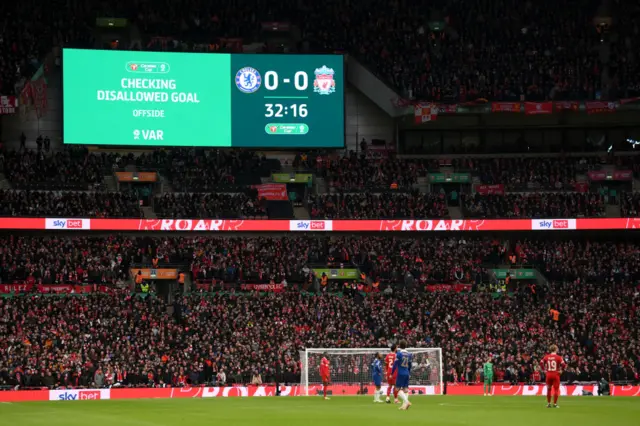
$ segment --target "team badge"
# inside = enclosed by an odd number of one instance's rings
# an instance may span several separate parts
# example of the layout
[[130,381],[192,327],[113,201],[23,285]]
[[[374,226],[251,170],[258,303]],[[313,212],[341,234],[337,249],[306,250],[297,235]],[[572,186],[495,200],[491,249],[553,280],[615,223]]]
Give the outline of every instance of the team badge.
[[334,70],[323,65],[322,67],[315,70],[315,79],[313,84],[314,86],[314,92],[318,93],[322,95],[328,95],[335,92]]
[[244,93],[254,93],[260,88],[261,84],[261,76],[259,72],[255,69],[251,67],[244,67],[238,71],[235,78],[235,82],[238,89]]

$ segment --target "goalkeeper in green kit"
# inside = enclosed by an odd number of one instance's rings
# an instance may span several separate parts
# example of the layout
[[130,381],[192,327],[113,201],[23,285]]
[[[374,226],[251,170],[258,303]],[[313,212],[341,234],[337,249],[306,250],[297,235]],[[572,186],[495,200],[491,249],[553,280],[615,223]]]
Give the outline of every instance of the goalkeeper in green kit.
[[492,392],[493,375],[494,371],[491,357],[488,357],[487,362],[483,365],[484,387],[484,396],[491,396]]

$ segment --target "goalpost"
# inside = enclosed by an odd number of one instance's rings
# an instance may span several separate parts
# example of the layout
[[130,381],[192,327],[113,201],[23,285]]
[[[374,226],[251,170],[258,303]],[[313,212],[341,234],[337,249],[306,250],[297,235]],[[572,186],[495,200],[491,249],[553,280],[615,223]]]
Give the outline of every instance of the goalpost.
[[[376,352],[380,352],[383,358],[390,352],[389,348],[309,348],[300,352],[301,366],[301,379],[302,395],[320,395],[322,390],[322,383],[319,371],[320,362],[325,352],[330,362],[331,374],[331,384],[330,389],[333,395],[372,394],[374,387],[370,369]],[[413,354],[413,363],[410,379],[410,392],[418,394],[435,394],[442,395],[444,390],[443,375],[442,352],[441,348],[410,348],[406,350]],[[387,386],[386,381],[383,385],[384,390]]]

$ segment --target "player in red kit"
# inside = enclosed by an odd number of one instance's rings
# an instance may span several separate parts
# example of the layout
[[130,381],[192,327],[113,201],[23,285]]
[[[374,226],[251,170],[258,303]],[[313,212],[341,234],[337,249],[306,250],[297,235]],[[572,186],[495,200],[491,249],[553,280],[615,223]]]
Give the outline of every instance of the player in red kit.
[[547,408],[551,408],[551,398],[553,393],[553,408],[559,408],[557,402],[560,391],[560,377],[566,365],[562,357],[557,354],[559,348],[555,345],[551,345],[549,349],[550,354],[546,355],[540,363],[546,374],[547,396]]
[[320,366],[320,374],[323,386],[323,394],[325,400],[329,400],[327,395],[328,387],[330,383],[330,365],[329,361],[327,357],[327,353],[325,352],[321,361]]
[[391,352],[386,355],[384,362],[385,374],[388,385],[386,402],[390,404],[390,397],[391,389],[393,388],[394,399],[394,403],[399,403],[397,396],[398,396],[398,391],[395,385],[397,375],[397,371],[392,376],[392,371],[396,358],[396,353],[397,347],[394,343],[390,348]]

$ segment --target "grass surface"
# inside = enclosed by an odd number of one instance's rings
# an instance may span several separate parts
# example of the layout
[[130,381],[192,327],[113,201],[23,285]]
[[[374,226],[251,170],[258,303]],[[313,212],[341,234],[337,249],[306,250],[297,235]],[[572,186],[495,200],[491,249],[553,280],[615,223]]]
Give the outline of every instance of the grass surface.
[[314,397],[178,399],[47,402],[0,403],[0,424],[27,426],[35,425],[60,426],[76,425],[89,426],[126,425],[147,426],[164,425],[168,426],[233,425],[270,425],[287,426],[291,425],[354,426],[395,425],[400,423],[433,425],[514,426],[566,425],[575,426],[616,426],[640,424],[640,398],[606,397],[584,397],[560,398],[560,409],[546,409],[546,399],[539,397],[462,397],[423,396],[411,398],[413,405],[409,411],[399,411],[397,405],[372,404],[372,397],[337,397],[327,401]]

